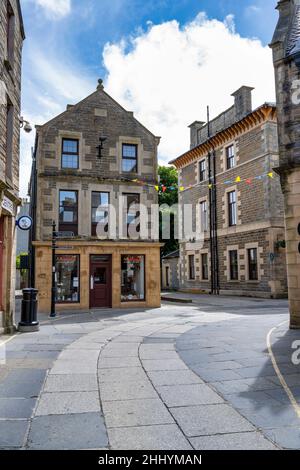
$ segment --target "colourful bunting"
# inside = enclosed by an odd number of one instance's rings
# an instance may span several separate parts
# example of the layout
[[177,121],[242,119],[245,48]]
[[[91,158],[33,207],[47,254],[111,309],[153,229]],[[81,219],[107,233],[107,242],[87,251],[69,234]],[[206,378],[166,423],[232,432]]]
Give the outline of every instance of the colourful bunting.
[[[210,183],[208,184],[208,188],[211,189],[215,186],[227,185],[244,182],[248,185],[250,185],[256,180],[262,180],[266,178],[274,179],[276,176],[272,170],[261,175],[254,176],[243,179],[239,176],[231,180],[226,180],[223,182],[217,182],[216,184]],[[154,185],[141,180],[135,179],[132,180],[128,179],[124,179],[125,182],[139,184],[146,187],[150,187],[154,188],[158,192],[165,193],[167,190],[172,191],[177,191],[182,192],[195,186],[195,185],[191,184],[187,186],[179,186],[179,188],[176,186],[167,186],[161,183]]]

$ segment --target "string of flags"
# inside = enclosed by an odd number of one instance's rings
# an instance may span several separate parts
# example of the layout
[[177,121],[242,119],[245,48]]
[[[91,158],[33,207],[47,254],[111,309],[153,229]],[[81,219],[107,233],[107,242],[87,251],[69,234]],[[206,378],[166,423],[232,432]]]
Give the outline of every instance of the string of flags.
[[[206,184],[208,188],[211,189],[215,186],[238,184],[243,182],[250,186],[255,180],[262,180],[265,178],[275,179],[273,178],[276,176],[273,171],[269,171],[269,172],[256,176],[245,178],[241,178],[239,175],[235,178],[228,180],[223,181],[225,182],[217,182],[216,184],[210,183]],[[182,192],[196,185],[192,184],[188,186],[167,186],[161,183],[154,185],[138,179],[121,179],[127,182],[138,183],[145,187],[150,187],[154,188],[158,192],[165,193],[168,191],[177,191]]]

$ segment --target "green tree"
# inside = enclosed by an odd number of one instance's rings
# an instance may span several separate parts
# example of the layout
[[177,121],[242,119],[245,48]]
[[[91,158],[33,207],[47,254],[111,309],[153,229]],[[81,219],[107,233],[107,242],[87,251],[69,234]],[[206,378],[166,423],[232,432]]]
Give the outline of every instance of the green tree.
[[179,247],[178,240],[174,240],[174,214],[171,212],[171,206],[178,203],[178,173],[175,167],[168,166],[159,166],[158,171],[160,178],[159,205],[168,205],[170,209],[163,209],[165,215],[170,215],[171,237],[167,240],[162,239],[162,209],[160,212],[160,240],[164,245],[161,251],[162,257],[172,252],[177,250]]

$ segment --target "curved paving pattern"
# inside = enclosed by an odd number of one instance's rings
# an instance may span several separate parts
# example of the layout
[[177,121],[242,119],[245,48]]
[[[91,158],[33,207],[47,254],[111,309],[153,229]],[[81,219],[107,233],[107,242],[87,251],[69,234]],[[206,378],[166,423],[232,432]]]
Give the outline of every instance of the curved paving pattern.
[[[223,323],[208,324],[206,328],[198,327],[178,338],[176,348],[180,356],[187,366],[225,399],[227,403],[231,405],[266,437],[280,447],[288,449],[300,449],[300,421],[276,375],[266,345],[266,336],[271,327],[270,318],[266,317],[259,320],[257,328],[253,326],[253,318],[245,319],[241,322],[230,321],[226,323],[226,330]],[[299,365],[293,365],[291,359],[293,341],[299,339],[299,332],[295,330],[288,330],[287,323],[274,332],[272,339],[272,349],[281,372],[299,404],[300,394],[300,374]],[[222,448],[231,440],[219,437]],[[210,439],[209,448],[216,448],[217,441]],[[215,339],[215,347],[212,347],[211,338]],[[202,448],[204,441],[198,440]],[[210,420],[215,421],[213,412]],[[247,442],[251,446],[252,440]]]
[[[127,322],[90,333],[75,341],[63,351],[48,374],[32,420],[27,443],[27,448],[36,449],[123,449],[187,450],[223,447],[269,449],[275,448],[254,425],[223,398],[219,392],[203,381],[199,374],[192,372],[176,351],[174,343],[194,335],[197,325],[213,325],[211,318],[199,314],[184,318],[172,315]],[[220,348],[211,348],[216,355],[220,354]],[[222,316],[217,317],[219,324]]]

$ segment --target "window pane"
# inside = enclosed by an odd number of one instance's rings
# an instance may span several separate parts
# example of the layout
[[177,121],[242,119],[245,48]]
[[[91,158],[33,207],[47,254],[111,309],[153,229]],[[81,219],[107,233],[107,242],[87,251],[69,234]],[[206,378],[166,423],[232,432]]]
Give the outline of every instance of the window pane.
[[57,288],[56,303],[70,303],[79,302],[79,259],[79,255],[56,255],[56,274]]
[[70,140],[64,139],[63,142],[63,152],[66,153],[77,153],[78,151],[78,140]]
[[257,249],[249,249],[248,251],[248,255],[249,275],[249,280],[258,280],[258,272],[257,253]]
[[207,204],[204,200],[204,202],[202,202],[200,206],[201,208],[201,230],[202,232],[207,231]]
[[76,191],[60,191],[60,204],[64,206],[71,205],[76,205],[77,203],[77,195]]
[[102,222],[107,218],[109,214],[108,210],[109,204],[109,193],[103,192],[92,192],[92,223],[97,223]]
[[204,280],[208,280],[208,256],[207,254],[203,254],[201,255],[202,267],[202,279]]
[[125,172],[135,172],[137,171],[137,167],[136,160],[128,159],[123,159],[122,164],[122,171]]
[[65,168],[72,168],[77,169],[78,167],[78,156],[76,155],[67,155],[63,154],[62,157],[62,167]]
[[195,259],[194,255],[190,255],[189,258],[189,276],[190,280],[194,280],[195,278]]
[[235,250],[233,250],[229,252],[230,264],[230,280],[238,280],[238,252]]
[[132,255],[124,256],[124,254],[121,258],[121,301],[130,301],[145,300],[145,256]]
[[133,158],[136,159],[137,153],[137,146],[135,145],[131,145],[125,144],[127,145],[123,145],[123,157]]

